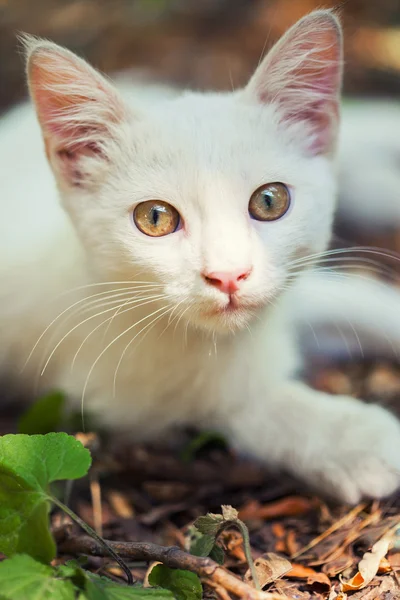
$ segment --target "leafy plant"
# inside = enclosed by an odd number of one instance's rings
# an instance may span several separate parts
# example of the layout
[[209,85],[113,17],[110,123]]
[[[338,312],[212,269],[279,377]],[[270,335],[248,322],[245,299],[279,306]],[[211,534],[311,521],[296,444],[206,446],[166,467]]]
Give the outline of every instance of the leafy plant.
[[140,587],[124,586],[107,579],[85,571],[77,564],[72,561],[64,565],[54,568],[36,561],[30,556],[20,554],[0,563],[0,578],[1,598],[7,600],[59,600],[120,600],[146,600],[150,599],[165,600],[174,598],[173,594],[167,590],[149,589]]
[[178,600],[201,600],[202,596],[202,587],[199,579],[197,575],[189,571],[178,569],[172,569],[164,565],[159,564],[152,569],[149,575],[149,583],[154,586],[159,586],[167,589],[174,593],[175,598]]
[[56,555],[56,547],[49,529],[49,511],[52,502],[59,503],[50,493],[49,483],[59,480],[80,478],[86,475],[91,463],[90,453],[74,438],[63,433],[51,433],[46,435],[7,435],[0,438],[0,551],[9,556],[19,553],[27,553],[34,558],[46,563],[50,562]]
[[224,556],[222,548],[216,543],[218,537],[224,529],[234,526],[241,532],[243,538],[244,550],[255,587],[260,590],[257,574],[251,554],[249,535],[247,527],[238,517],[238,511],[231,506],[222,506],[222,514],[215,514],[209,513],[205,516],[198,517],[194,523],[197,533],[190,549],[191,553],[197,556],[209,556],[218,563],[223,564]]
[[224,437],[220,433],[213,431],[203,431],[194,437],[186,446],[181,452],[180,456],[182,461],[189,462],[193,460],[200,451],[209,446],[217,446],[223,448],[227,448],[227,443]]
[[[199,600],[202,594],[200,580],[194,573],[169,569],[156,571],[153,576],[154,584],[161,587],[154,589],[130,585],[122,585],[83,570],[77,561],[54,567],[48,565],[56,557],[56,546],[50,530],[49,515],[51,505],[55,504],[63,510],[103,547],[124,568],[129,581],[133,582],[130,570],[114,551],[83,521],[51,493],[50,485],[56,481],[76,479],[86,475],[91,464],[90,452],[75,438],[64,433],[50,433],[46,435],[7,435],[0,438],[0,552],[9,557],[0,563],[0,600],[46,600],[50,599],[65,600],[120,600],[156,598],[160,599],[175,598],[179,600]],[[41,411],[49,400],[42,403]]]

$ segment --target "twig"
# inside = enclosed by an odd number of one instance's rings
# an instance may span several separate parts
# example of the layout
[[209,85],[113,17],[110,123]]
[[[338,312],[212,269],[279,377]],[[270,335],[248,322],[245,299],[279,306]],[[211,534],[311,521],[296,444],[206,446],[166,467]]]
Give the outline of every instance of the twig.
[[86,532],[91,535],[96,542],[103,550],[106,554],[111,555],[114,560],[118,563],[127,576],[127,581],[129,585],[133,585],[134,581],[132,574],[129,568],[113,549],[87,524],[67,506],[63,504],[60,500],[53,496],[49,496],[48,499],[61,509]]
[[90,478],[90,489],[92,501],[93,519],[94,529],[101,538],[103,534],[102,525],[102,510],[101,493],[101,489],[98,477],[95,471]]
[[[229,572],[208,557],[204,558],[192,555],[176,547],[168,547],[146,542],[114,542],[105,540],[107,545],[122,558],[140,561],[159,561],[169,567],[192,571],[206,581],[210,580],[214,585],[221,586],[242,600],[285,600],[281,594],[258,591]],[[60,545],[59,550],[64,553],[73,554],[81,553],[96,556],[106,556],[107,552],[97,541],[87,536],[79,536],[71,535]]]

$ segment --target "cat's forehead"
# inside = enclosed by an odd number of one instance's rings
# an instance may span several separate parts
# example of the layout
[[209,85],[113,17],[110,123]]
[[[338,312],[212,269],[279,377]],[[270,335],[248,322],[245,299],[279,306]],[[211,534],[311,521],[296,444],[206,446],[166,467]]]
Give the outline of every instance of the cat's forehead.
[[214,140],[217,135],[221,145],[224,140],[237,140],[249,136],[254,137],[254,130],[258,130],[261,119],[266,134],[273,135],[276,131],[272,110],[268,107],[261,107],[256,104],[244,102],[240,93],[200,93],[188,92],[157,106],[153,114],[155,119],[164,123],[166,131],[173,131],[182,136],[189,135],[196,141]]
[[286,144],[284,131],[281,131],[274,110],[270,107],[247,102],[237,93],[204,94],[200,93],[186,93],[174,99],[170,99],[150,107],[145,111],[143,121],[132,123],[132,134],[140,161],[148,165],[152,164],[159,167],[170,165],[188,167],[195,165],[197,169],[236,169],[245,170],[254,166],[256,170],[258,162],[263,165],[274,163],[290,150]]

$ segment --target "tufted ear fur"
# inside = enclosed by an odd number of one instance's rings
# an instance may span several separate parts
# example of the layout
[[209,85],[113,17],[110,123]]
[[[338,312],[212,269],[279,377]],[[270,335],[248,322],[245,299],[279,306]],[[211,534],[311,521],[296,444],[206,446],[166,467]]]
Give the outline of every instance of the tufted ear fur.
[[340,94],[342,77],[342,39],[340,23],[330,10],[318,10],[298,21],[278,42],[267,55],[252,77],[244,92],[262,103],[272,103],[278,106],[280,119],[286,123],[302,123],[306,126],[307,148],[312,155],[328,154],[334,150],[338,130]]
[[127,109],[115,88],[101,75],[83,60],[67,50],[53,43],[28,36],[22,39],[26,49],[28,85],[42,130],[47,156],[58,180],[63,185],[80,187],[94,183],[99,164],[107,160],[113,144],[118,140],[119,126],[127,117]]

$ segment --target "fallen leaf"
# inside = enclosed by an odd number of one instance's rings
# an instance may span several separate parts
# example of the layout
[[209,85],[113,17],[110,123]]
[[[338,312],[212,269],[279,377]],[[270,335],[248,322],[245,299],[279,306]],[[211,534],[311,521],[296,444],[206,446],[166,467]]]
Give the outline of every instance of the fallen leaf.
[[386,555],[389,549],[389,546],[392,540],[392,534],[387,534],[372,546],[371,551],[365,553],[358,566],[358,571],[350,580],[342,582],[342,590],[343,592],[358,590],[363,588],[369,584],[377,573],[381,561]]
[[276,522],[272,524],[271,528],[273,533],[275,537],[279,538],[283,538],[285,535],[285,530],[282,524],[278,522]]
[[388,559],[384,557],[384,558],[381,559],[378,570],[378,574],[384,574],[392,571],[392,567],[391,564]]
[[329,577],[333,577],[346,570],[354,565],[356,561],[350,549],[346,549],[348,550],[340,556],[329,561],[325,563],[322,567],[322,571]]
[[325,573],[315,571],[315,570],[309,567],[306,567],[300,564],[293,564],[291,570],[286,573],[286,577],[300,579],[307,579],[307,584],[310,585],[317,583],[326,586],[330,589],[331,587],[331,583],[329,579]]
[[127,496],[120,492],[116,490],[111,490],[108,494],[108,499],[110,504],[112,508],[118,516],[124,519],[129,519],[134,517],[134,511],[132,505]]
[[400,569],[400,552],[390,552],[388,556],[388,560],[393,570],[396,569]]
[[298,550],[298,543],[296,537],[296,533],[292,528],[290,531],[289,529],[286,539],[286,543],[287,553],[291,556],[295,554]]
[[[290,570],[292,567],[291,563],[285,558],[271,552],[264,554],[255,560],[254,565],[261,588],[268,584],[277,580]],[[248,583],[252,583],[252,576],[249,568],[244,576],[244,580]]]
[[315,501],[301,496],[288,496],[280,500],[263,505],[257,502],[252,501],[244,505],[239,512],[239,517],[241,520],[264,519],[268,519],[286,516],[296,516],[305,514],[315,507]]
[[394,581],[391,577],[384,577],[378,585],[371,585],[367,588],[354,593],[350,596],[351,600],[398,600],[399,597],[398,588]]

